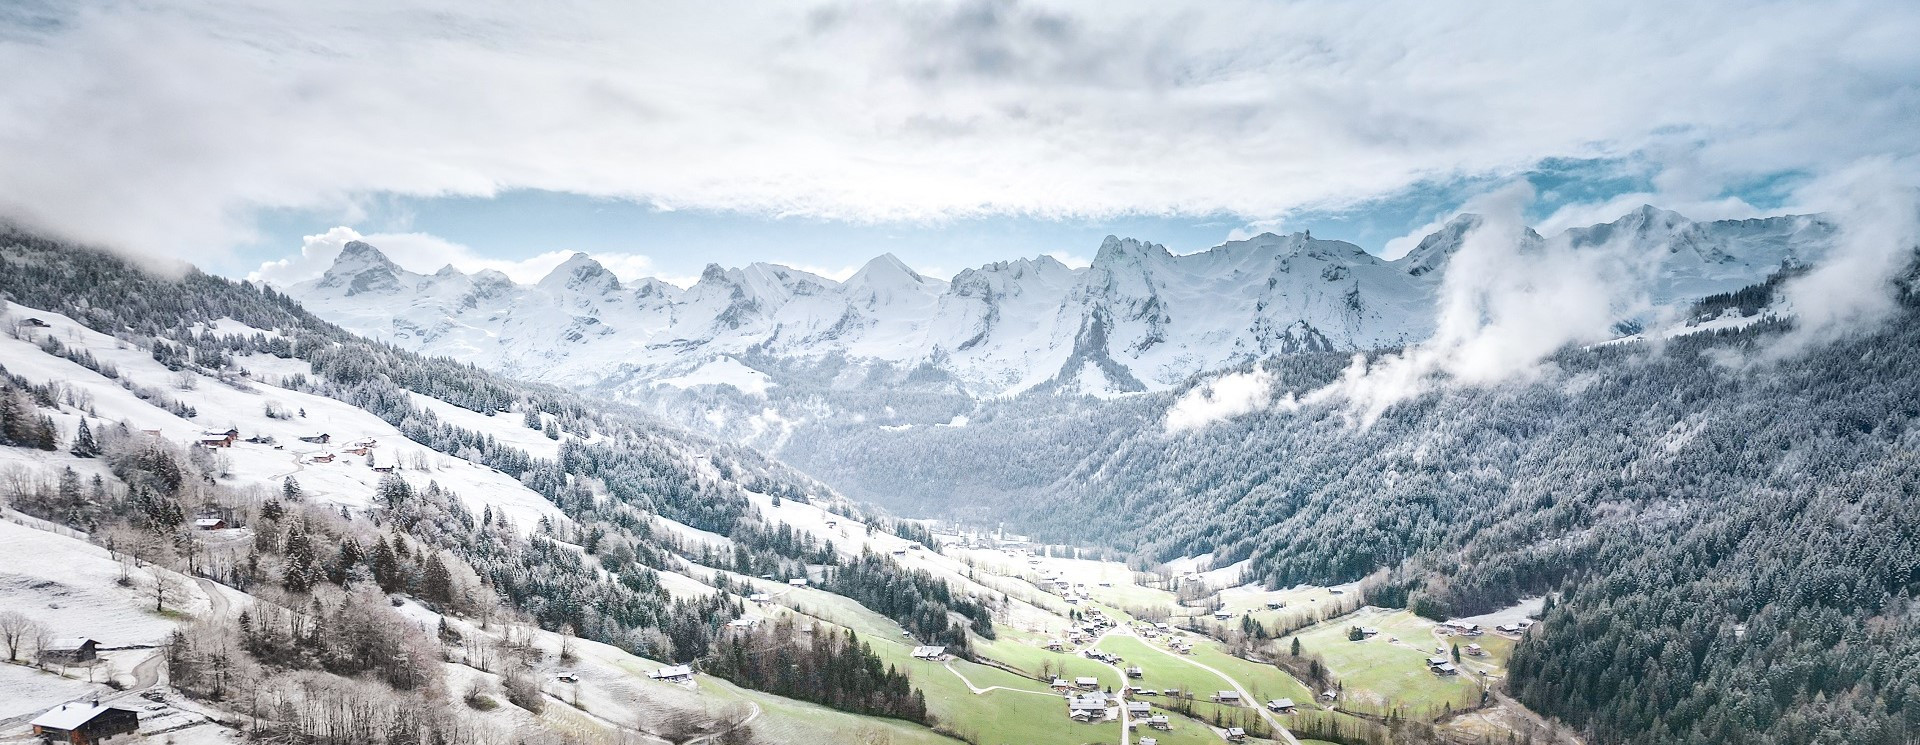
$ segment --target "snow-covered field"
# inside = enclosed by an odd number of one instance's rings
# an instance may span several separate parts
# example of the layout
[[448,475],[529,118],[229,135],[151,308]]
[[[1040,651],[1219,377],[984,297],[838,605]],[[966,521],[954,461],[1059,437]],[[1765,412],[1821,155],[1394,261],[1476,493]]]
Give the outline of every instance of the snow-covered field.
[[[109,647],[162,643],[175,627],[175,618],[155,612],[150,590],[153,574],[147,569],[125,568],[104,549],[75,539],[0,520],[0,608],[18,611],[46,626],[57,637],[90,637]],[[177,575],[170,575],[179,591],[177,599],[169,598],[168,610],[187,613],[204,613],[209,607],[205,594],[193,583]],[[122,586],[117,580],[125,570],[132,586]]]
[[100,683],[90,684],[85,681],[62,677],[53,673],[22,665],[0,664],[0,720],[4,720],[37,714],[60,704],[91,696],[111,693],[111,689]]

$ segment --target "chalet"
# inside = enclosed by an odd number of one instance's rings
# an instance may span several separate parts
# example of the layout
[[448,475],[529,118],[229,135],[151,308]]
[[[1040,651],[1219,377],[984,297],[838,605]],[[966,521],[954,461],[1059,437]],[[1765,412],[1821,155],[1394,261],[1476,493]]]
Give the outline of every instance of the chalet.
[[1063,678],[1056,677],[1052,679],[1050,687],[1059,691],[1063,691],[1074,687],[1073,683]]
[[377,447],[377,440],[373,438],[367,437],[353,442],[351,446],[369,449]]
[[331,453],[326,453],[324,454],[312,456],[310,460],[313,463],[332,463],[336,456]]
[[690,665],[674,665],[660,668],[648,673],[649,678],[671,682],[680,683],[692,680],[693,672]]
[[1227,610],[1223,609],[1214,612],[1213,617],[1217,620],[1227,620],[1231,618],[1233,614]]
[[752,602],[760,603],[764,603],[772,601],[772,596],[763,592],[757,592],[749,595],[747,599]]
[[30,327],[43,328],[50,328],[50,324],[36,317],[29,317],[22,321],[23,324]]
[[1464,650],[1465,654],[1472,656],[1481,656],[1485,654],[1484,650],[1479,644],[1470,644]]
[[199,518],[193,521],[194,528],[201,530],[223,530],[228,527],[227,523],[222,519],[215,517],[208,517],[204,518]]
[[934,646],[918,646],[913,649],[911,654],[914,658],[929,661],[940,661],[946,659],[947,655],[945,651],[945,646],[932,645]]
[[376,466],[372,467],[372,470],[377,473],[393,473],[396,467],[389,465],[384,466]]
[[1133,701],[1125,703],[1128,716],[1136,716],[1145,717],[1151,715],[1151,704],[1143,701]]
[[311,444],[328,444],[330,441],[330,435],[325,433],[319,433],[311,435],[297,437],[300,441]]
[[1084,722],[1106,719],[1108,702],[1105,693],[1094,692],[1085,695],[1070,697],[1068,709],[1070,718]]
[[787,585],[795,587],[804,587],[808,585],[808,580],[805,578],[792,578],[787,580]]
[[1155,689],[1139,688],[1134,688],[1134,693],[1138,695],[1147,696],[1158,696],[1160,692]]
[[892,550],[892,555],[897,556],[904,556],[908,551],[903,547],[901,548],[897,548]]
[[563,683],[574,684],[579,682],[577,676],[570,672],[561,672],[556,675],[556,680]]
[[1088,676],[1075,677],[1075,684],[1082,689],[1091,690],[1096,689],[1100,686],[1097,678]]
[[758,616],[746,615],[728,622],[728,626],[735,629],[748,630],[754,629],[761,623],[762,619]]
[[1272,711],[1285,714],[1291,714],[1297,712],[1297,707],[1294,701],[1289,698],[1271,699],[1267,704],[1267,708]]
[[1147,718],[1146,723],[1150,728],[1163,731],[1170,731],[1171,727],[1169,716],[1164,715],[1154,715]]
[[1434,673],[1443,676],[1449,676],[1458,675],[1459,671],[1457,667],[1451,663],[1440,664],[1431,668]]
[[1449,663],[1450,661],[1448,657],[1444,655],[1429,656],[1426,661],[1429,668]]
[[1285,603],[1280,601],[1268,601],[1265,606],[1270,610],[1277,610],[1285,607]]
[[1059,639],[1050,639],[1046,645],[1046,649],[1054,651],[1062,651],[1064,648],[1064,642]]
[[1224,690],[1216,692],[1211,701],[1225,705],[1237,706],[1241,704],[1242,700],[1240,695],[1237,691]]
[[1247,736],[1243,728],[1237,727],[1226,728],[1225,739],[1230,742],[1244,742]]
[[96,699],[90,702],[70,702],[48,711],[33,719],[30,723],[34,735],[44,742],[83,745],[102,742],[120,735],[137,733],[139,728],[138,713],[134,710],[103,705]]
[[223,432],[209,431],[201,432],[195,443],[204,447],[231,447],[238,438],[238,433],[235,429]]
[[1144,673],[1141,667],[1135,666],[1131,666],[1125,669],[1125,673],[1128,678],[1135,679],[1139,679],[1143,677]]
[[1363,636],[1369,638],[1376,636],[1381,632],[1377,627],[1363,627],[1362,629]]
[[1449,633],[1457,635],[1473,636],[1477,636],[1483,633],[1482,629],[1479,625],[1460,621],[1446,621],[1442,625]]
[[98,642],[92,639],[83,637],[56,638],[40,649],[39,654],[40,661],[52,663],[75,664],[91,662],[97,658]]
[[1158,740],[1155,738],[1148,737],[1150,738],[1144,738],[1140,740],[1140,745],[1158,745]]
[[344,449],[344,452],[351,455],[360,456],[366,456],[369,452],[368,448],[357,446],[353,446]]

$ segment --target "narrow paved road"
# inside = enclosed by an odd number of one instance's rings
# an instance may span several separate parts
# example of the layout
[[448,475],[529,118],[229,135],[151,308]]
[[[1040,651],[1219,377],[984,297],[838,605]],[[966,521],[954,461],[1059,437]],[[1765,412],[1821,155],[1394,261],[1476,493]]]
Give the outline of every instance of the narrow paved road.
[[[1129,727],[1129,715],[1127,709],[1126,693],[1129,687],[1124,670],[1117,666],[1110,663],[1102,663],[1117,673],[1120,683],[1118,688],[1119,720],[1121,731],[1121,745],[1131,745],[1131,731]],[[1088,648],[1098,649],[1100,643],[1112,635],[1126,628],[1123,624],[1118,624],[1102,633]],[[1127,631],[1126,635],[1131,635],[1131,631]]]
[[209,600],[212,619],[217,620],[225,618],[231,612],[231,606],[229,601],[222,590],[222,586],[207,578],[195,577],[194,580],[208,596]]

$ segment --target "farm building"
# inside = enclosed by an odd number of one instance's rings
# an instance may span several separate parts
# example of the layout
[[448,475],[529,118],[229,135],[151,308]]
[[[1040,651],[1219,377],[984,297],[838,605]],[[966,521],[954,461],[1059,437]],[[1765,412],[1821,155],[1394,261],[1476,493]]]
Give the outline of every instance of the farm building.
[[690,666],[685,664],[663,667],[648,673],[649,678],[671,682],[685,682],[691,680],[693,676],[693,672]]
[[74,664],[90,662],[97,658],[98,642],[92,639],[83,637],[57,638],[39,650],[39,658],[44,662]]
[[1078,687],[1090,690],[1097,689],[1099,686],[1098,678],[1090,676],[1083,676],[1075,678],[1075,683]]
[[1214,702],[1226,705],[1234,705],[1236,706],[1241,704],[1241,695],[1236,691],[1221,690],[1216,692],[1212,699]]
[[1068,710],[1070,718],[1084,722],[1099,720],[1104,720],[1107,715],[1107,698],[1104,693],[1095,692],[1082,696],[1076,696],[1070,699]]
[[1295,712],[1297,707],[1294,701],[1289,698],[1281,698],[1268,701],[1267,708],[1275,712],[1290,714]]
[[1138,716],[1145,717],[1151,715],[1151,704],[1147,702],[1137,701],[1131,701],[1126,704],[1127,713],[1131,716]]
[[932,661],[939,661],[946,658],[945,646],[918,646],[913,649],[912,656],[917,659]]
[[1139,679],[1143,677],[1144,673],[1143,669],[1137,666],[1132,666],[1125,669],[1125,673],[1128,678]]
[[808,585],[808,580],[804,578],[792,578],[786,581],[789,586],[800,587],[804,587]]
[[207,517],[194,520],[192,525],[199,530],[222,530],[227,528],[228,526],[225,520],[215,517]]
[[118,735],[136,733],[139,727],[137,711],[101,705],[97,699],[90,702],[71,702],[41,714],[30,722],[34,734],[46,742],[69,743],[76,745],[90,745]]
[[316,433],[316,434],[298,437],[299,441],[312,444],[328,444],[330,441],[330,435],[325,433]]
[[1235,727],[1231,727],[1226,730],[1225,735],[1225,739],[1231,742],[1241,742],[1245,740],[1247,736],[1243,728]]
[[1169,717],[1165,715],[1154,715],[1146,719],[1147,725],[1153,729],[1164,731],[1168,731],[1172,728]]

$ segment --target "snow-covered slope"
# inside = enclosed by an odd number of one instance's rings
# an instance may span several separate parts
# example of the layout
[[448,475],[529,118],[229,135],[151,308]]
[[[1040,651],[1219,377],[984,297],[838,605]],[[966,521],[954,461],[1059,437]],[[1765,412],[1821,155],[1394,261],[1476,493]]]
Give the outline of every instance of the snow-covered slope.
[[[641,396],[661,382],[676,389],[729,385],[752,397],[785,383],[774,361],[838,370],[826,384],[840,389],[874,385],[876,368],[976,397],[1044,388],[1101,395],[1168,388],[1193,375],[1276,354],[1312,350],[1359,350],[1419,341],[1432,332],[1434,294],[1455,251],[1479,221],[1467,214],[1429,236],[1406,256],[1389,262],[1343,241],[1267,233],[1184,256],[1139,240],[1108,237],[1087,268],[1071,269],[1049,257],[992,263],[943,280],[922,276],[891,255],[877,257],[844,282],[761,262],[732,270],[713,264],[685,291],[650,278],[625,285],[590,257],[578,253],[537,283],[518,286],[494,271],[467,275],[449,267],[429,276],[407,272],[364,242],[351,242],[325,276],[288,288],[306,307],[351,330],[421,352],[449,356],[525,378]],[[1610,223],[1570,231],[1561,237],[1578,247],[1621,246],[1652,263],[1647,294],[1656,305],[1670,305],[1752,284],[1788,262],[1803,263],[1821,253],[1832,227],[1815,216],[1701,223],[1647,206]]]
[[[563,520],[559,509],[515,479],[497,470],[438,452],[403,436],[396,428],[375,415],[337,400],[276,386],[284,375],[303,373],[306,363],[267,356],[239,356],[238,365],[262,368],[243,381],[223,381],[195,372],[169,371],[146,352],[88,328],[61,314],[0,302],[8,319],[36,318],[47,326],[25,328],[23,339],[0,334],[0,357],[7,371],[36,384],[53,384],[84,397],[96,412],[90,426],[97,428],[125,422],[132,430],[151,431],[171,441],[190,444],[205,431],[237,429],[242,440],[219,450],[234,485],[278,489],[283,478],[292,476],[321,498],[360,508],[369,504],[383,473],[374,467],[387,468],[423,488],[432,480],[457,492],[476,511],[487,509],[510,517],[521,530],[531,530],[543,516]],[[432,404],[436,413],[465,415],[456,422],[547,457],[558,444],[503,417],[485,417],[415,394],[416,402]],[[35,342],[55,338],[67,348],[83,350],[117,369],[121,379],[111,379],[67,359],[44,352]],[[143,381],[147,386],[164,386],[164,395],[194,408],[193,418],[184,418],[128,390],[121,380]],[[55,459],[83,471],[104,468],[99,462],[0,447],[0,465],[19,459]],[[54,415],[63,442],[72,440],[80,417],[69,411]],[[344,449],[359,440],[373,440],[370,457],[347,453]],[[306,443],[299,438],[328,434],[328,444]],[[272,444],[249,442],[245,438],[272,438]],[[330,455],[330,462],[316,462],[315,456]]]

